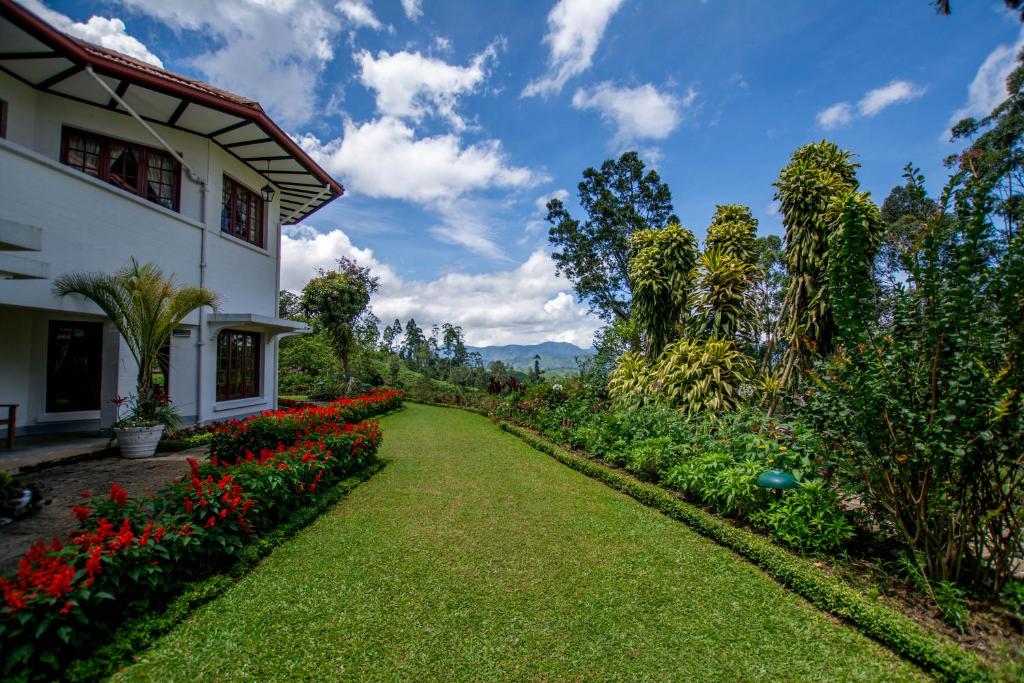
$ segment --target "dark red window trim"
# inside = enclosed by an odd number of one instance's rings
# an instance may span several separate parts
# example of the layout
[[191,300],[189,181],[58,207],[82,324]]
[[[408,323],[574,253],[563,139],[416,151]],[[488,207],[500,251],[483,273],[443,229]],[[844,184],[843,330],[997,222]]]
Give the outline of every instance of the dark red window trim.
[[260,396],[260,378],[261,334],[253,332],[228,329],[220,331],[217,340],[216,391],[216,401],[224,401]]
[[0,99],[0,138],[6,138],[8,107],[6,100]]
[[[171,210],[180,211],[181,166],[169,153],[159,149],[71,127],[65,126],[62,131],[61,154],[61,162],[83,172]],[[138,163],[137,175],[134,185],[127,184],[112,171],[111,147],[120,146],[135,153]],[[171,188],[170,206],[150,196],[148,180],[151,161],[169,167],[173,173],[169,183],[160,183]],[[70,144],[74,135],[94,145],[98,145],[98,161],[94,173],[73,163],[69,158]]]
[[221,229],[225,233],[261,248],[265,248],[264,204],[262,196],[229,176],[223,175]]

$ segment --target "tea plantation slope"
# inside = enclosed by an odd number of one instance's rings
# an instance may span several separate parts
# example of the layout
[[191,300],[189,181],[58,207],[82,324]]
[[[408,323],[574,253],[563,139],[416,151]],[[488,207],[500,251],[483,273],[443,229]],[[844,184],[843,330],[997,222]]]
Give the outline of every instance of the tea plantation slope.
[[925,675],[880,646],[809,605],[730,552],[673,521],[548,458],[479,417],[459,410],[410,405],[404,412],[384,418],[384,456],[392,463],[352,496],[269,557],[261,567],[162,640],[119,677],[124,680],[378,680],[382,679],[799,680],[912,680]]

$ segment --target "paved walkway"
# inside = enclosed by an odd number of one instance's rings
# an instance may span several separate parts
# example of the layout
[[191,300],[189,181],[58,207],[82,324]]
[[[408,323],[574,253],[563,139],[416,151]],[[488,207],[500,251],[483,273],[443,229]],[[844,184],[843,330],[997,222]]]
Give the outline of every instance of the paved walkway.
[[385,419],[383,456],[392,462],[218,599],[203,607],[116,678],[153,681],[438,680],[628,680],[632,681],[897,680],[923,677],[920,672],[854,630],[821,613],[741,559],[673,521],[552,460],[478,416],[455,410],[413,405]]
[[154,493],[167,483],[188,471],[186,457],[205,458],[206,447],[173,453],[161,454],[145,459],[127,459],[117,456],[86,460],[58,466],[20,476],[19,481],[33,485],[42,493],[44,506],[38,513],[0,527],[0,575],[16,568],[19,559],[33,542],[41,538],[49,539],[56,535],[62,535],[77,526],[69,508],[82,500],[80,493],[87,491],[106,496],[113,482],[120,483],[133,497]]

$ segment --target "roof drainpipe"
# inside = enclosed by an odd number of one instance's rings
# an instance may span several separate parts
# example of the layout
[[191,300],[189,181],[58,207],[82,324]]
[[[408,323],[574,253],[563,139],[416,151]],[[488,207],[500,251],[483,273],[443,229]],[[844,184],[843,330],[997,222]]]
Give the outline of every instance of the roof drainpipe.
[[[106,93],[144,128],[186,171],[189,178],[200,186],[200,221],[202,225],[199,270],[199,286],[206,288],[207,257],[207,205],[208,185],[207,180],[199,175],[183,158],[180,154],[167,143],[151,125],[147,122],[119,95],[112,89],[96,74],[91,65],[86,65],[85,70],[101,87]],[[199,312],[197,349],[196,400],[196,422],[202,422],[203,394],[202,390],[204,349],[205,345],[205,328],[206,307],[200,307]]]

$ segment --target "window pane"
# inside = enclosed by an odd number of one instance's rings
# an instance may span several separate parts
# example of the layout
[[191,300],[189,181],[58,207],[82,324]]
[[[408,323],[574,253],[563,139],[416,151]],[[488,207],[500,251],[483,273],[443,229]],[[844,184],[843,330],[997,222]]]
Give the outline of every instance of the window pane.
[[139,183],[139,166],[138,151],[130,147],[115,143],[110,144],[110,162],[107,181],[111,184],[134,193],[138,193]]

